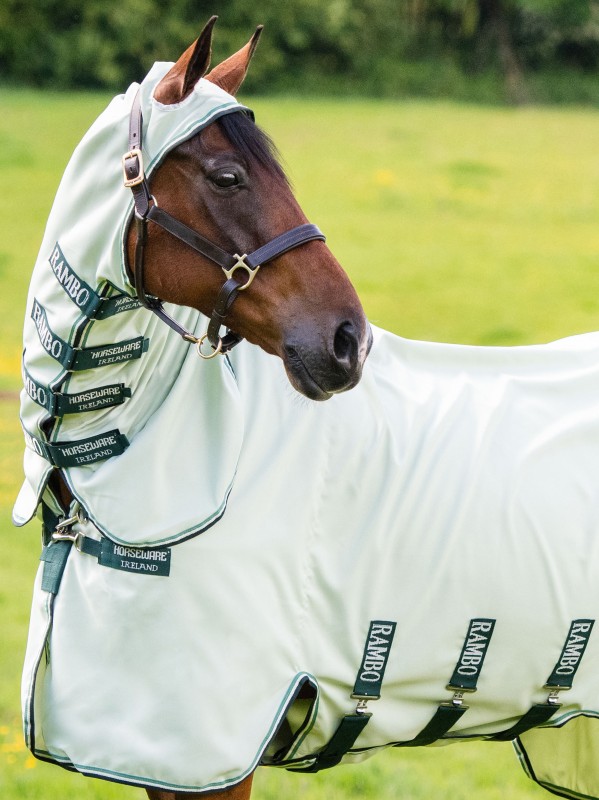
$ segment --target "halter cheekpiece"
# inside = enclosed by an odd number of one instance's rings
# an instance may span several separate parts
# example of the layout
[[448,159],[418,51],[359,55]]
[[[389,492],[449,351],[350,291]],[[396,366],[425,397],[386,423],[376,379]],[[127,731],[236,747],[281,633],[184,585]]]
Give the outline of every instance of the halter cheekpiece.
[[[325,237],[315,224],[302,224],[276,237],[250,254],[230,254],[159,207],[151,193],[144,171],[142,147],[143,116],[138,92],[132,106],[129,125],[129,150],[123,157],[124,186],[132,190],[135,210],[136,239],[133,278],[135,291],[141,304],[149,309],[187,341],[196,345],[198,353],[202,358],[208,359],[226,353],[244,337],[229,329],[221,338],[220,330],[231,307],[239,292],[248,289],[260,267],[292,249],[313,240],[325,241]],[[148,221],[152,221],[199,253],[220,266],[225,275],[226,279],[217,296],[206,333],[198,338],[180,325],[165,311],[161,300],[146,294],[144,287],[144,261]],[[206,353],[202,347],[207,339],[212,350]]]

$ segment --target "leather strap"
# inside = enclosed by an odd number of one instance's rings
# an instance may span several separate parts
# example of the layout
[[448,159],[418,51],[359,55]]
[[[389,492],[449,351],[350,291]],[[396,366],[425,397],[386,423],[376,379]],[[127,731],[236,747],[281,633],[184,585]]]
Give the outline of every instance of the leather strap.
[[255,268],[268,262],[298,246],[314,240],[326,241],[326,237],[315,224],[305,223],[290,230],[278,236],[252,253],[246,256],[246,262],[251,266]]
[[222,268],[228,269],[235,263],[236,259],[218,246],[212,243],[207,239],[182,222],[178,220],[155,204],[148,211],[147,218],[161,227],[172,235],[215,263]]

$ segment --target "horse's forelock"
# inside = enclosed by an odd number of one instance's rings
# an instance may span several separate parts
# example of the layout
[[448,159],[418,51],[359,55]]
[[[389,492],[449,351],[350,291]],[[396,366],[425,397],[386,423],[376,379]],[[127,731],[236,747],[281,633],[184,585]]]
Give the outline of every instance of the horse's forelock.
[[218,124],[225,135],[238,152],[250,163],[256,161],[286,183],[289,181],[281,165],[278,151],[272,139],[242,110],[224,115],[218,119]]

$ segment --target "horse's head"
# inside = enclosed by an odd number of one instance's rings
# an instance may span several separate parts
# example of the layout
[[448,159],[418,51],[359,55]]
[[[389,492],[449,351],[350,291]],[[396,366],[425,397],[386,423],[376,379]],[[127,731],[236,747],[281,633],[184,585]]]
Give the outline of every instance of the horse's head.
[[[292,386],[311,399],[322,400],[357,385],[372,337],[361,304],[346,274],[322,240],[309,240],[269,261],[258,271],[247,290],[239,292],[226,312],[225,324],[232,331],[282,359]],[[150,190],[158,206],[230,254],[252,253],[278,236],[307,222],[280,167],[270,140],[243,111],[237,111],[223,116],[171,151],[151,178]],[[218,265],[162,228],[150,224],[144,258],[144,290],[167,302],[194,307],[210,317],[225,279]],[[181,57],[154,90],[154,98],[163,105],[182,103],[191,93],[202,76],[233,96],[238,93],[260,33],[259,28],[245,47],[208,73],[214,17],[194,44]],[[132,225],[127,238],[128,261],[133,264],[137,231]],[[242,284],[249,274],[241,268]]]

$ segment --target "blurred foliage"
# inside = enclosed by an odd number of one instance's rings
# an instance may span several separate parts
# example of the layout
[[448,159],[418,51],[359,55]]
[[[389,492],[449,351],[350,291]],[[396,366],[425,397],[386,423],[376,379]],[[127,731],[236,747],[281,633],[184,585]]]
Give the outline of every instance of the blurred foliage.
[[[294,89],[299,92],[363,93],[392,96],[412,94],[466,96],[476,99],[523,101],[530,99],[530,74],[568,74],[572,99],[597,100],[594,93],[579,89],[586,75],[599,71],[599,0],[328,0],[296,0],[292,3],[279,3],[269,0],[134,0],[4,0],[0,6],[0,77],[6,82],[61,88],[92,88],[123,89],[131,81],[140,79],[155,60],[172,60],[194,40],[205,21],[215,12],[220,16],[214,48],[215,62],[239,48],[259,22],[267,29],[246,88],[262,92]],[[532,99],[564,100],[563,81],[558,97],[553,97],[551,76]]]

